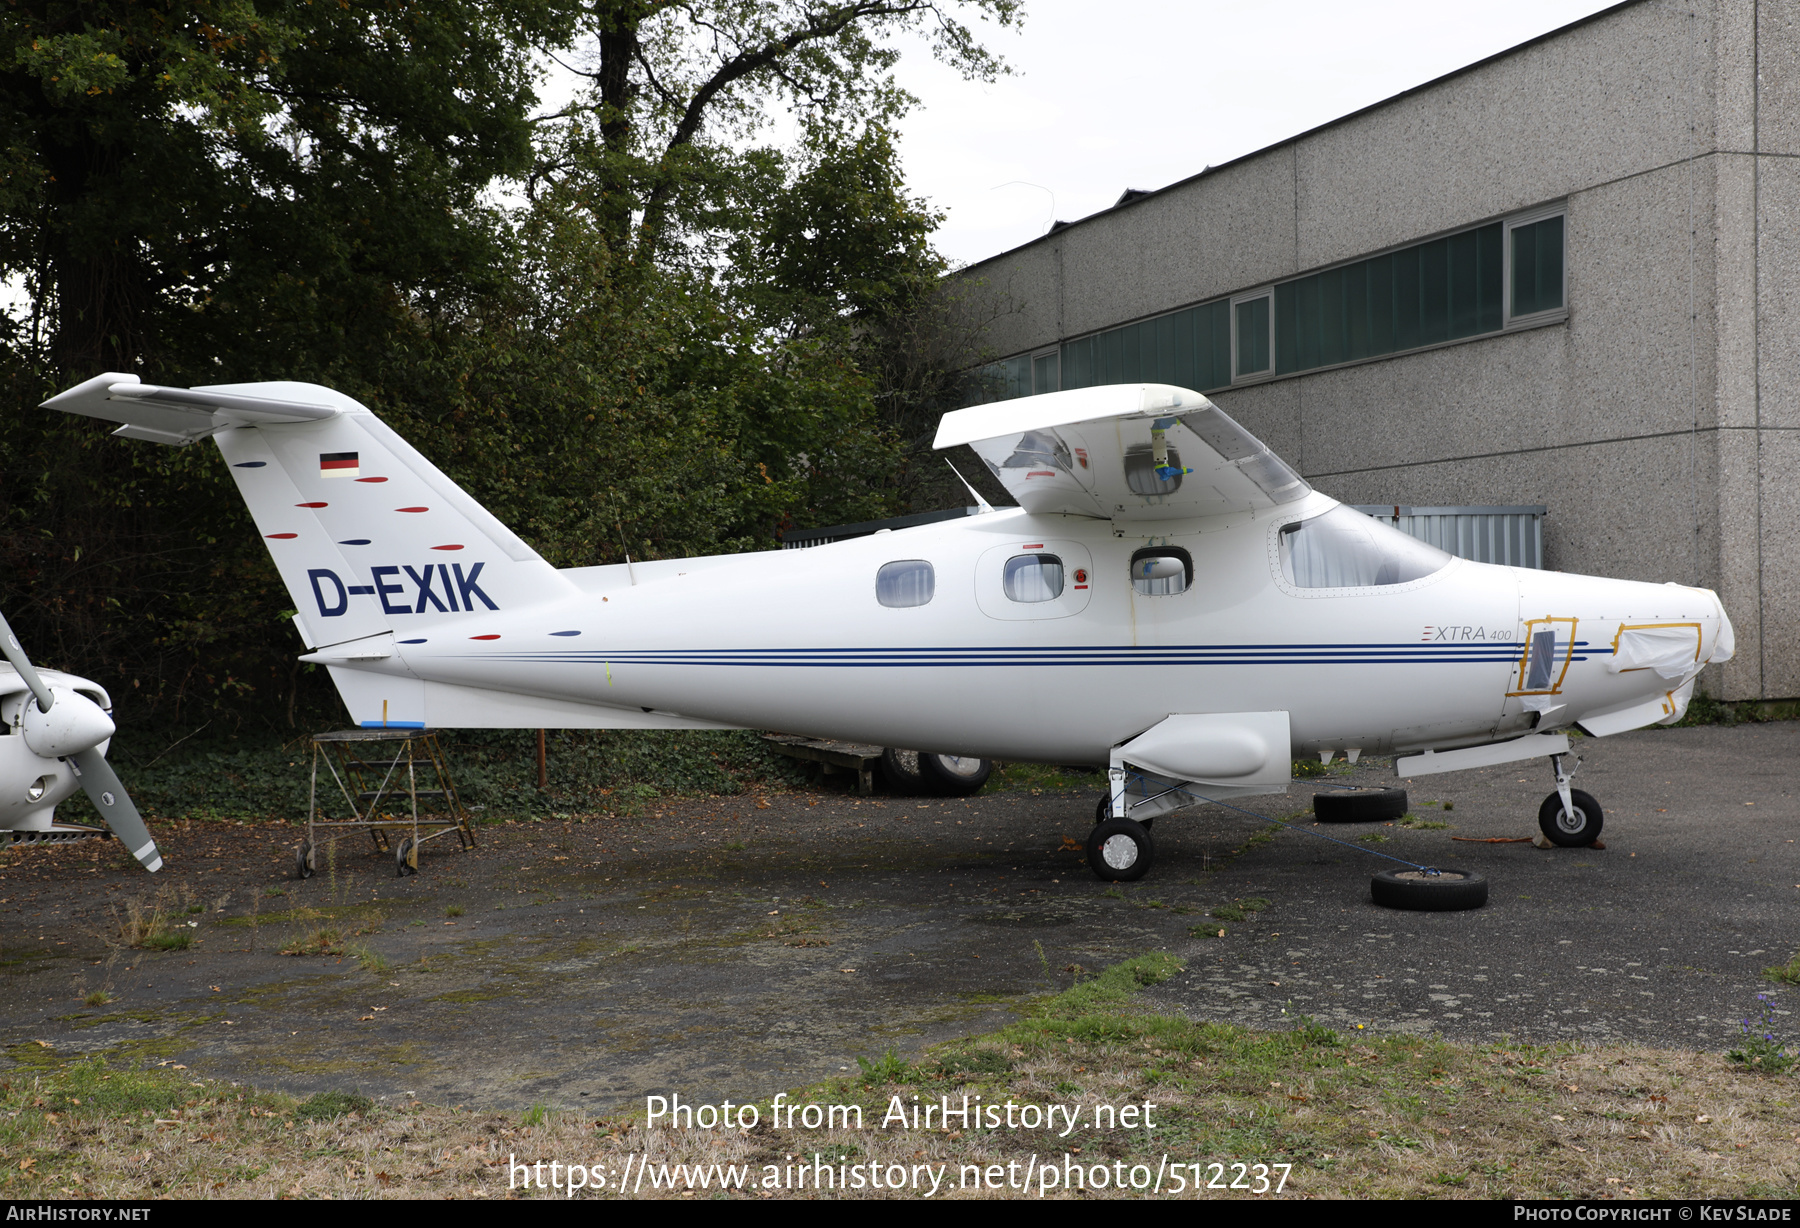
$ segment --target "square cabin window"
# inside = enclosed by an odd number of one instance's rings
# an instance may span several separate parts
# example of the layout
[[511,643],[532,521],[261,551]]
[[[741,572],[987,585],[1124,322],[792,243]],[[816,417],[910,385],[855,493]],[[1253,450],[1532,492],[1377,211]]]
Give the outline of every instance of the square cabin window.
[[1011,557],[1006,561],[1003,573],[1003,587],[1006,597],[1013,601],[1023,603],[1038,603],[1055,600],[1061,596],[1064,588],[1064,569],[1061,557],[1050,554],[1031,554]]

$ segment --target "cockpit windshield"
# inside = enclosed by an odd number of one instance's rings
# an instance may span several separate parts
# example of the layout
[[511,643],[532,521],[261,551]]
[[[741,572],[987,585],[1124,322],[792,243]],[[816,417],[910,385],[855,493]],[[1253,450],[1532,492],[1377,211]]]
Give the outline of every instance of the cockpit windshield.
[[1399,585],[1434,574],[1450,562],[1452,555],[1341,504],[1322,515],[1282,527],[1280,534],[1280,563],[1286,579],[1296,587],[1306,589],[1368,587]]

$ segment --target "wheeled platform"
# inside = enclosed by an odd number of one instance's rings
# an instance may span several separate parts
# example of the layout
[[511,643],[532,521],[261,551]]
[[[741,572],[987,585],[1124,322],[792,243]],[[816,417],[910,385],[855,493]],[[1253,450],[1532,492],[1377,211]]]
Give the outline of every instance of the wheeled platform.
[[[296,877],[307,878],[316,873],[320,841],[331,843],[354,832],[367,832],[378,851],[393,851],[397,876],[417,873],[419,848],[427,841],[454,834],[463,850],[476,846],[469,815],[456,790],[435,730],[386,728],[346,730],[314,734],[307,840],[296,849]],[[350,818],[327,818],[328,803],[319,795],[319,767],[323,763]]]

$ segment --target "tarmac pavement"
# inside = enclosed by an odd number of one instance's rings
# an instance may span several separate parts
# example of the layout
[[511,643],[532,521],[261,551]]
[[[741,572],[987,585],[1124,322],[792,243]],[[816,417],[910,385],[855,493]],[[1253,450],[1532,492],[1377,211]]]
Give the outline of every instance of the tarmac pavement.
[[[654,802],[635,818],[484,826],[475,851],[427,844],[417,877],[394,878],[392,858],[348,840],[305,882],[290,877],[298,825],[153,824],[169,868],[150,879],[112,842],[7,852],[0,861],[0,1048],[27,1064],[39,1049],[157,1062],[303,1094],[328,1087],[461,1104],[613,1107],[674,1090],[691,1099],[759,1097],[844,1070],[891,1047],[903,1052],[1006,1022],[1020,1003],[1126,957],[1161,948],[1185,957],[1189,970],[1147,995],[1160,1008],[1202,1019],[1280,1028],[1307,1014],[1332,1026],[1540,1043],[1630,1041],[1717,1051],[1732,1047],[1760,992],[1774,995],[1782,1029],[1800,991],[1761,976],[1800,948],[1800,849],[1793,780],[1800,724],[1636,732],[1577,744],[1587,760],[1575,782],[1604,806],[1603,851],[1473,841],[1531,836],[1551,777],[1537,762],[1412,781],[1413,814],[1449,828],[1312,824],[1309,787],[1243,804],[1288,826],[1211,805],[1157,821],[1157,863],[1144,881],[1116,886],[1093,878],[1079,853],[1099,792],[1013,792],[946,801],[808,791]],[[1492,886],[1486,907],[1462,913],[1393,912],[1368,900],[1378,854],[1485,873]],[[194,934],[189,950],[150,951],[120,945],[130,903]],[[1391,784],[1391,766],[1366,762],[1331,783]],[[1243,922],[1215,920],[1213,911],[1247,898],[1270,902]],[[330,954],[282,955],[328,930]]]

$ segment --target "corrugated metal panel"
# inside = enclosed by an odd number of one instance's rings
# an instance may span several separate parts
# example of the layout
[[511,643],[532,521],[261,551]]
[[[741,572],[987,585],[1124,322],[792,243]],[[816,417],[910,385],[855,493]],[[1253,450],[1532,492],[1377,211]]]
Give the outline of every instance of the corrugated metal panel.
[[1456,556],[1476,561],[1539,569],[1543,568],[1542,521],[1548,510],[1545,505],[1493,506],[1463,506],[1351,505],[1357,510],[1382,520],[1396,528]]

